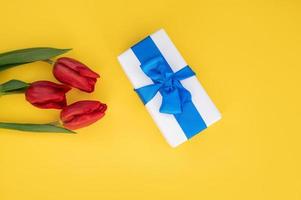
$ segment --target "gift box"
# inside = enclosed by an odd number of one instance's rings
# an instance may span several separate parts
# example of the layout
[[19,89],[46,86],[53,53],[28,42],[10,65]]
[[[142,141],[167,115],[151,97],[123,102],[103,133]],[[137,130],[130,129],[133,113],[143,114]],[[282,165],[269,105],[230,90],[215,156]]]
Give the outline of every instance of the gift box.
[[165,31],[161,29],[142,40],[120,55],[118,59],[124,71],[131,82],[136,92],[159,128],[168,143],[173,147],[175,147],[188,140],[220,119],[221,117],[220,113],[211,100],[198,80],[193,71],[187,64],[170,39]]

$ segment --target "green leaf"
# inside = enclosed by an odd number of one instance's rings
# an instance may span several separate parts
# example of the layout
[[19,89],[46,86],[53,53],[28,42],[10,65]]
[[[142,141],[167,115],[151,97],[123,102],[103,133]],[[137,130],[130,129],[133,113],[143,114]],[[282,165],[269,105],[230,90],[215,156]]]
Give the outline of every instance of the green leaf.
[[59,126],[57,126],[50,124],[39,124],[21,123],[12,123],[0,122],[0,128],[16,130],[22,131],[33,132],[45,132],[62,133],[75,134],[75,132],[64,128]]
[[0,95],[12,94],[17,93],[22,93],[26,90],[29,85],[29,84],[19,80],[13,80],[15,79],[11,80],[0,85]]
[[33,62],[38,61],[46,60],[51,58],[62,54],[72,49],[60,49],[45,47],[39,47],[37,48],[31,48],[12,51],[0,54],[0,71],[1,71],[23,64],[25,64]]

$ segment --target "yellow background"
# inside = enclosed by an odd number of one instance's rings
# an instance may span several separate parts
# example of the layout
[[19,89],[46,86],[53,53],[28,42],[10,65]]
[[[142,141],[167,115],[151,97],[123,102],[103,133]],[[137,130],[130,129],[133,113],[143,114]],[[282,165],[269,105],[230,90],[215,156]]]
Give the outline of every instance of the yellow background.
[[[101,75],[96,92],[91,95],[74,90],[68,95],[69,103],[82,99],[98,99],[108,104],[109,108],[106,116],[100,121],[89,127],[79,130],[77,135],[24,133],[0,129],[0,200],[49,200],[172,199],[237,200],[294,200],[301,199],[300,149],[301,135],[301,94],[301,61],[300,57],[301,33],[301,5],[299,0],[222,0],[178,1],[173,0],[131,1],[98,0],[70,1],[54,0],[48,1],[34,0],[20,1],[10,0],[1,2],[1,12],[0,51],[37,46],[48,46],[73,49],[67,56],[74,57],[90,66]],[[169,147],[133,90],[115,57],[133,44],[161,27],[165,28],[176,45],[187,61],[197,73],[200,80],[222,113],[224,119],[176,149]],[[0,121],[33,122],[48,122],[57,120],[59,112],[55,110],[40,110],[25,102],[23,94],[0,97]],[[28,82],[43,79],[55,81],[51,73],[51,67],[45,63],[35,63],[9,70],[0,73],[1,82],[14,78],[20,79]]]

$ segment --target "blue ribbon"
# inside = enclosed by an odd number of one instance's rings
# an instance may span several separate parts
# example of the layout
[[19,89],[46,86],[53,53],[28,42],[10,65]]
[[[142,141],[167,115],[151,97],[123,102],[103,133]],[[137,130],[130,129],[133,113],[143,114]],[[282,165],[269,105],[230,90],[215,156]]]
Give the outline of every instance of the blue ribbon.
[[182,108],[185,103],[191,100],[191,96],[190,92],[183,87],[180,83],[180,79],[181,80],[188,78],[195,75],[191,68],[187,66],[183,68],[175,73],[171,73],[165,65],[163,57],[159,56],[151,59],[142,64],[141,63],[141,68],[147,76],[151,78],[155,83],[136,89],[135,90],[145,105],[148,102],[160,91],[162,98],[162,103],[160,109],[161,113],[173,114],[177,114],[182,113],[183,109]]
[[142,87],[135,90],[143,102],[145,104],[151,100],[159,91],[162,96],[162,103],[160,108],[160,112],[165,113],[172,114],[175,118],[185,134],[187,138],[190,138],[198,133],[207,127],[204,121],[191,100],[191,93],[185,89],[180,82],[182,80],[195,75],[191,68],[187,66],[174,73],[169,65],[166,61],[158,48],[150,37],[148,37],[143,40],[131,48],[141,64],[141,68],[146,75],[155,83],[153,84]]

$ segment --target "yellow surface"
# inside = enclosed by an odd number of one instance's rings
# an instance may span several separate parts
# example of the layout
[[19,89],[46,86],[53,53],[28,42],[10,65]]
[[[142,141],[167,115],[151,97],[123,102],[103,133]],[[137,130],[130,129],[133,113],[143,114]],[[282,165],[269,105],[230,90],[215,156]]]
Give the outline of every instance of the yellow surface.
[[[107,114],[101,121],[87,128],[79,130],[77,135],[24,133],[0,129],[0,200],[52,200],[171,199],[236,200],[294,200],[301,199],[300,148],[301,131],[300,127],[301,79],[300,39],[301,31],[301,5],[299,0],[231,0],[183,1],[178,3],[174,0],[134,1],[62,1],[57,0],[47,1],[34,0],[20,1],[10,0],[1,2],[1,29],[0,34],[1,52],[19,48],[38,46],[48,46],[73,49],[67,56],[79,59],[101,74],[96,92],[90,95],[74,90],[68,95],[69,103],[81,99],[97,99],[107,103],[109,107]],[[185,58],[197,73],[199,78],[223,115],[222,120],[180,147],[173,149],[168,146],[131,87],[116,58],[119,54],[136,42],[161,27],[165,28]],[[23,95],[0,97],[0,121],[33,122],[44,122],[55,121],[58,117],[59,112],[55,110],[42,110],[35,108],[25,101]],[[51,67],[44,63],[35,63],[0,73],[1,82],[14,78],[29,81],[44,79],[55,81],[51,73]]]

